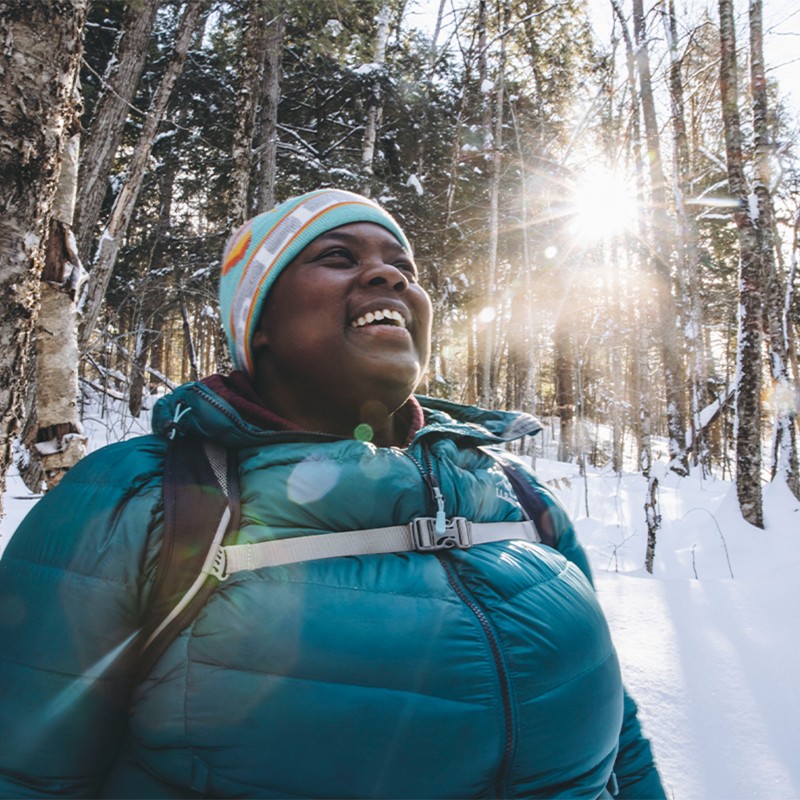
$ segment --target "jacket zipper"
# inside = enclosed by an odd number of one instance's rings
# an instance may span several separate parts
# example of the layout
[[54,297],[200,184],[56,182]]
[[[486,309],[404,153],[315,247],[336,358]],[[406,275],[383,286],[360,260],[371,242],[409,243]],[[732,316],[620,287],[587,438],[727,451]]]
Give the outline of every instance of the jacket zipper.
[[509,675],[496,634],[484,610],[469,592],[457,574],[451,563],[447,561],[445,556],[437,556],[453,589],[459,598],[476,617],[488,641],[499,679],[503,709],[505,742],[502,756],[495,780],[494,789],[494,797],[505,797],[506,785],[515,743],[512,700]]
[[[445,555],[436,555],[437,559],[441,564],[450,585],[464,605],[473,613],[481,627],[488,642],[500,685],[503,710],[505,743],[494,786],[496,797],[503,797],[505,790],[515,743],[513,705],[511,697],[511,683],[496,633],[484,610],[471,594],[461,580],[452,564]],[[428,448],[423,443],[422,448],[427,469],[412,455],[406,451],[407,455],[417,467],[430,491],[430,495],[436,505],[437,528],[440,516],[444,523],[444,501],[440,486],[434,470],[433,460]]]

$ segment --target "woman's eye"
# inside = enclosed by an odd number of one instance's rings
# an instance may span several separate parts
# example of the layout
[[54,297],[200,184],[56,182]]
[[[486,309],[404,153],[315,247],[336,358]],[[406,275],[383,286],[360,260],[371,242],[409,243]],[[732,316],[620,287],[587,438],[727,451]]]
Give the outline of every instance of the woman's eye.
[[396,268],[408,274],[412,280],[416,280],[417,276],[417,271],[415,266],[412,262],[402,261],[394,264]]
[[356,262],[352,255],[347,249],[341,248],[334,248],[323,253],[319,258],[319,260],[327,260],[337,262],[345,261],[349,264]]

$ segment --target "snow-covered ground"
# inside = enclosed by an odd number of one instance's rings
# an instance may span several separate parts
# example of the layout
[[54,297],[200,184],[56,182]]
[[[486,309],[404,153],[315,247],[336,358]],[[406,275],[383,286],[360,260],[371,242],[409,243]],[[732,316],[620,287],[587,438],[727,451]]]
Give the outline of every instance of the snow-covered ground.
[[[800,799],[800,505],[783,486],[771,485],[765,488],[766,531],[756,530],[741,520],[732,483],[693,476],[683,479],[666,473],[660,476],[659,498],[662,526],[657,545],[654,576],[643,570],[646,537],[643,509],[645,482],[641,475],[590,471],[586,482],[575,466],[539,458],[535,469],[554,489],[570,513],[593,564],[598,594],[614,634],[627,686],[639,704],[641,719],[650,738],[669,796],[682,800]],[[147,420],[114,415],[112,425],[96,410],[87,417],[87,430],[93,447],[147,430]],[[15,473],[10,476],[4,500],[5,517],[0,523],[0,552],[35,500]]]

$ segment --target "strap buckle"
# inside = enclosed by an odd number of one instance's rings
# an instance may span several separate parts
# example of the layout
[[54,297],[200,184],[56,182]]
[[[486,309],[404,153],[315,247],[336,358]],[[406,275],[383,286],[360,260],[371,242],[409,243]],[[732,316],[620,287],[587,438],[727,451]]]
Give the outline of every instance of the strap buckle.
[[207,573],[222,582],[226,580],[229,576],[227,569],[227,554],[223,546],[218,546],[215,555],[214,553],[213,563]]
[[417,552],[427,552],[454,548],[463,549],[469,549],[472,545],[471,524],[465,517],[453,517],[447,521],[445,533],[441,535],[436,533],[436,519],[431,517],[422,517],[411,520],[410,527],[414,548]]

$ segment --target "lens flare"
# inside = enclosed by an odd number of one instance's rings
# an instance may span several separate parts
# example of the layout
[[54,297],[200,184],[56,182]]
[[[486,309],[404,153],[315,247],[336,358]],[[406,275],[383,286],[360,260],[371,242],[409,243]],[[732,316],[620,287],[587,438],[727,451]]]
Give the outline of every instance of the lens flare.
[[586,243],[590,243],[612,238],[634,227],[638,218],[639,208],[635,188],[621,176],[607,169],[599,168],[582,174],[576,181],[573,197],[573,220],[570,227],[575,236]]

